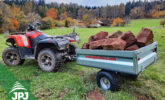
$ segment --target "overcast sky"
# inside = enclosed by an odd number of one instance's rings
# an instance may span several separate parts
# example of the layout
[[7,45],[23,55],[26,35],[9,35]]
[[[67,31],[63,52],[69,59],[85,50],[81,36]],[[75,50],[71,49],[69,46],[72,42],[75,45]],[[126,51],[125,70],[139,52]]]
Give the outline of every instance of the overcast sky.
[[48,3],[54,2],[63,3],[76,3],[80,5],[89,6],[104,6],[108,4],[109,5],[116,5],[121,3],[125,3],[129,1],[132,1],[130,0],[45,0],[47,4]]

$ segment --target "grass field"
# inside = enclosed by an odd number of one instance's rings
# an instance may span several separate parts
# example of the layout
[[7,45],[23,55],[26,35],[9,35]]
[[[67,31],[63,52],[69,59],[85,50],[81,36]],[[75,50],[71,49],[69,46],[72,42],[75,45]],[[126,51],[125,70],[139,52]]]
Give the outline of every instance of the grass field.
[[[6,67],[20,80],[31,80],[31,90],[36,97],[40,100],[53,100],[57,99],[70,100],[84,100],[88,99],[88,93],[94,90],[98,90],[101,95],[104,96],[105,100],[126,100],[124,99],[131,100],[165,100],[165,28],[160,27],[159,23],[161,19],[145,19],[141,20],[137,20],[131,21],[131,24],[125,27],[113,27],[91,28],[77,28],[75,32],[79,33],[81,40],[81,44],[77,47],[81,47],[83,43],[88,41],[88,37],[98,32],[103,31],[108,31],[109,34],[118,30],[125,32],[131,30],[134,34],[138,34],[142,27],[147,27],[152,29],[154,33],[154,41],[158,41],[159,53],[159,61],[150,66],[140,75],[136,81],[133,81],[124,79],[122,80],[123,84],[121,87],[121,91],[113,93],[109,91],[105,92],[98,88],[96,82],[96,75],[99,70],[97,69],[84,67],[82,66],[76,65],[76,62],[69,63],[65,64],[60,68],[58,72],[50,73],[42,72],[39,68],[36,61],[32,60],[26,61],[22,66],[12,67]],[[73,32],[71,28],[62,28],[60,29],[44,30],[43,32],[47,33],[50,35],[57,35],[64,34]],[[6,46],[4,35],[0,35],[0,55]],[[0,100],[5,100],[6,94],[4,90],[0,87]],[[1,54],[0,56],[0,61],[2,61]]]

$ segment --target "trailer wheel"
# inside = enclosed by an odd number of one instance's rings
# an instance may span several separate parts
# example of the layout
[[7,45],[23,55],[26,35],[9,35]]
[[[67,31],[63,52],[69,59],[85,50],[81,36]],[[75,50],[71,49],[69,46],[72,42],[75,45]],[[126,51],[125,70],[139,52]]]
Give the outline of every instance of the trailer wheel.
[[119,80],[117,74],[110,72],[112,73],[104,71],[100,71],[99,73],[98,71],[97,78],[97,85],[102,89],[106,91],[107,90],[116,91],[120,89]]
[[50,72],[54,71],[56,69],[57,65],[57,59],[55,54],[52,50],[48,49],[45,49],[41,51],[38,56],[38,63],[40,67],[43,71]]

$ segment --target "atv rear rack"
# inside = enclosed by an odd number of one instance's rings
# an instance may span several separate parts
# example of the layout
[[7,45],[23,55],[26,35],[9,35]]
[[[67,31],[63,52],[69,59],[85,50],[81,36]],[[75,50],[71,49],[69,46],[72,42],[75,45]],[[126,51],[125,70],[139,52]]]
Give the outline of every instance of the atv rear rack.
[[23,35],[27,33],[25,32],[13,32],[15,33],[10,33],[10,35]]

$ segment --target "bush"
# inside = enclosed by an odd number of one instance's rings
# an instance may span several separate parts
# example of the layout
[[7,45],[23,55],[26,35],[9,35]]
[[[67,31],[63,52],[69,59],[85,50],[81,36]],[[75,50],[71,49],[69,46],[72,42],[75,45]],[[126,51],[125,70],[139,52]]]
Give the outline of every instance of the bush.
[[42,24],[41,29],[50,29],[54,27],[54,20],[52,18],[48,17],[42,19]]
[[66,24],[62,21],[59,21],[55,20],[54,23],[56,27],[64,27],[65,25]]
[[104,22],[100,25],[105,26],[111,26],[111,25],[113,22],[113,20],[108,18],[101,18],[101,20],[100,18],[101,22]]
[[74,26],[76,23],[77,22],[70,17],[68,17],[62,21],[65,23],[65,27],[67,27]]
[[161,20],[163,21],[160,21],[160,26],[161,24],[164,28],[165,26],[165,20]]
[[115,26],[124,26],[125,24],[124,20],[123,19],[118,17],[119,18],[115,18],[113,21],[112,25]]

